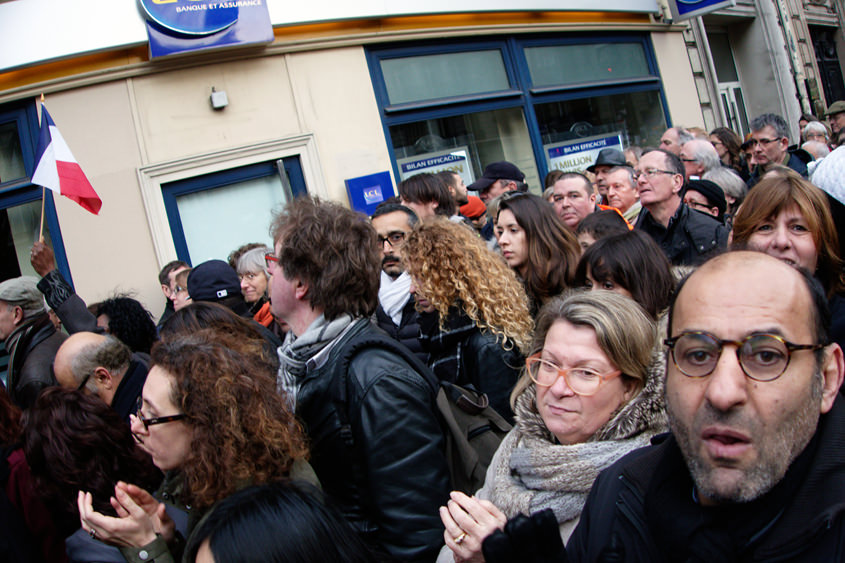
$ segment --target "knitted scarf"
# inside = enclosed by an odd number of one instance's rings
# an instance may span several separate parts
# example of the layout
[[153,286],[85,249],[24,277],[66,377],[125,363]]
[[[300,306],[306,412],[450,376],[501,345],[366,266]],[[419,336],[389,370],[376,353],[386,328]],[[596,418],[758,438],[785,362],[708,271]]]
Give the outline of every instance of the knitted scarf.
[[292,406],[295,405],[295,397],[298,384],[296,380],[305,376],[307,369],[306,363],[333,341],[349,327],[353,321],[352,316],[344,314],[328,322],[322,314],[315,319],[302,335],[298,337],[289,330],[282,345],[277,349],[280,365],[277,381],[277,388],[285,391]]
[[[536,407],[536,387],[532,384],[517,398],[515,409],[517,423],[514,429],[505,437],[496,455],[503,461],[496,466],[493,483],[485,483],[485,488],[491,491],[490,500],[510,518],[518,513],[529,514],[548,508],[552,509],[560,524],[578,517],[582,511],[587,495],[599,473],[630,451],[647,445],[655,432],[650,421],[643,420],[639,432],[632,437],[600,439],[572,445],[560,445],[545,425]],[[604,435],[601,428],[594,437]],[[614,422],[612,417],[605,427]]]

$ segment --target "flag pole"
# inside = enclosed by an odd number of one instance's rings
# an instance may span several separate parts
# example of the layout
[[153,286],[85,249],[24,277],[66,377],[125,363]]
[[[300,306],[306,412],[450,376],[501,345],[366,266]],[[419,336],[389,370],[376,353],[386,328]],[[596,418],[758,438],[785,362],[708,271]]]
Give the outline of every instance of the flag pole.
[[[46,189],[43,185],[42,188],[41,215],[40,223],[39,236],[39,240],[42,244],[44,242],[43,229],[44,225],[45,205],[46,193]],[[43,105],[45,98],[43,91],[40,96],[40,100]]]

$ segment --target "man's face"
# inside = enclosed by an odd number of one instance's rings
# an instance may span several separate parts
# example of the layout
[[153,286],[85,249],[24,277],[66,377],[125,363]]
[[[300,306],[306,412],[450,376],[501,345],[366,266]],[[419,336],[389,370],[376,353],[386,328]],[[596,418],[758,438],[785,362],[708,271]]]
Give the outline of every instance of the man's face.
[[710,204],[706,197],[699,192],[691,189],[689,189],[685,192],[684,199],[684,203],[693,208],[718,218],[718,209]]
[[841,112],[829,116],[829,120],[830,126],[834,136],[840,132],[845,126],[845,112]]
[[162,290],[164,294],[168,299],[172,299],[173,294],[176,292],[176,277],[180,272],[184,271],[189,268],[183,267],[171,271],[168,275],[169,282],[167,288],[162,284]]
[[400,210],[372,218],[372,225],[375,229],[381,242],[382,260],[382,270],[394,279],[401,275],[405,270],[402,248],[405,239],[411,228],[408,224],[408,215]]
[[553,187],[554,191],[554,207],[556,212],[561,219],[569,228],[574,230],[582,219],[594,211],[596,196],[591,187],[580,178],[566,178],[556,181]]
[[[282,319],[290,324],[292,314],[296,309],[297,302],[296,295],[296,280],[288,280],[284,274],[282,267],[276,262],[271,262],[268,270],[271,276],[269,284],[269,288],[271,304],[271,310],[274,316]],[[277,242],[274,247],[274,253],[276,257],[280,256],[281,250],[281,243]]]
[[517,187],[515,182],[511,180],[499,179],[494,182],[488,189],[483,191],[479,194],[479,198],[486,204],[507,191],[514,191]]
[[453,179],[451,186],[456,203],[460,206],[469,202],[468,198],[467,187],[462,177],[456,173],[452,174]]
[[0,341],[5,341],[8,337],[15,329],[22,318],[22,313],[20,308],[9,304],[6,302],[0,301]]
[[605,201],[607,195],[608,188],[607,181],[607,176],[612,167],[603,165],[595,167],[595,183],[596,189]]
[[692,176],[700,176],[704,170],[703,166],[693,157],[693,143],[686,143],[680,148],[679,156],[684,165],[686,178],[688,179]]
[[[666,156],[658,151],[652,151],[642,156],[636,170],[639,175],[637,179],[637,187],[641,204],[647,208],[669,201],[673,197],[680,191],[683,181],[679,174],[672,173],[667,170]],[[654,172],[649,175],[649,171]]]
[[[745,502],[759,497],[780,481],[791,463],[804,448],[815,431],[820,413],[829,410],[838,389],[838,383],[830,398],[826,383],[823,394],[813,351],[807,350],[794,351],[784,373],[772,381],[756,382],[745,375],[737,359],[737,346],[726,343],[712,373],[702,377],[688,377],[679,371],[671,355],[667,358],[666,401],[671,428],[689,467],[702,503]],[[814,344],[810,296],[803,279],[787,266],[762,255],[742,252],[690,277],[678,298],[670,330],[673,337],[688,331],[705,331],[720,339],[737,340],[759,333],[775,334],[795,344]]]
[[752,131],[752,163],[759,165],[766,169],[771,163],[780,164],[784,159],[788,145],[788,139],[784,137],[778,137],[773,127],[767,125],[760,130]]
[[607,201],[609,205],[624,213],[637,201],[639,197],[636,188],[630,182],[630,175],[626,170],[621,169],[607,175]]
[[665,131],[660,140],[660,148],[664,149],[677,155],[680,153],[681,147],[679,143],[679,136],[673,127]]

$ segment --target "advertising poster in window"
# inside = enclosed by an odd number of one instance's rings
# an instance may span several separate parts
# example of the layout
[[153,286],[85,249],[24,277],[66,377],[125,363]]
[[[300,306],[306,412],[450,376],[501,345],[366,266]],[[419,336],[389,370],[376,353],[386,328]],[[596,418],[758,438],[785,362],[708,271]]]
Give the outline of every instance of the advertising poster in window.
[[613,148],[623,151],[622,138],[620,133],[603,135],[544,145],[544,150],[550,170],[561,170],[565,172],[582,172],[594,163],[600,151],[606,148]]
[[469,161],[469,147],[462,146],[446,151],[416,155],[412,157],[396,160],[399,166],[400,176],[402,180],[419,173],[425,172],[430,173],[436,173],[447,170],[454,172],[461,176],[467,186],[476,181]]

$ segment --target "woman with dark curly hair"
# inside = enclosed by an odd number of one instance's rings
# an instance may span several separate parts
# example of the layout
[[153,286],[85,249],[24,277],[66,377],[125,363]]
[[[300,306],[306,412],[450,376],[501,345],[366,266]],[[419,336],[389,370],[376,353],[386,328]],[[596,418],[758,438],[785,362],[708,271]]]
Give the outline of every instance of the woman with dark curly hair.
[[119,480],[127,480],[149,491],[155,490],[161,481],[162,476],[148,455],[138,447],[128,427],[111,407],[95,396],[85,394],[81,391],[52,387],[43,391],[33,405],[24,415],[23,447],[38,491],[48,506],[63,536],[67,536],[66,547],[71,561],[122,561],[119,550],[94,541],[79,528],[79,517],[76,498],[81,487],[93,492],[96,509],[107,514],[117,514],[108,501]]
[[522,360],[530,345],[532,323],[523,289],[513,272],[466,226],[445,220],[417,225],[407,238],[404,247],[408,270],[412,279],[411,288],[421,312],[419,318],[421,333],[420,342],[429,356],[429,364],[439,379],[460,385],[472,384],[476,389],[488,395],[491,406],[508,419],[513,419],[507,399],[518,377]]
[[96,310],[97,322],[106,332],[112,334],[127,345],[134,352],[149,354],[156,337],[156,327],[151,314],[140,302],[133,298],[126,296],[115,296],[97,304]]
[[496,220],[496,231],[503,257],[507,263],[520,276],[530,301],[531,314],[533,318],[545,302],[564,291],[570,283],[581,252],[575,235],[563,224],[550,205],[540,197],[522,192],[509,192],[501,198]]
[[[166,476],[156,496],[189,511],[188,529],[189,533],[213,504],[245,486],[298,477],[317,481],[305,460],[307,449],[302,429],[288,408],[284,397],[275,391],[275,367],[261,354],[256,352],[257,342],[245,342],[237,336],[213,329],[202,329],[162,340],[152,350],[152,366],[146,381],[137,413],[131,420],[132,432]],[[166,554],[180,551],[181,544],[174,533],[172,521],[164,515],[160,505],[153,497],[136,488],[120,484],[114,489],[118,518],[107,516],[95,510],[91,493],[79,491],[78,498],[82,528],[91,535],[122,548],[124,555],[137,559],[145,551],[148,558],[163,561]]]

